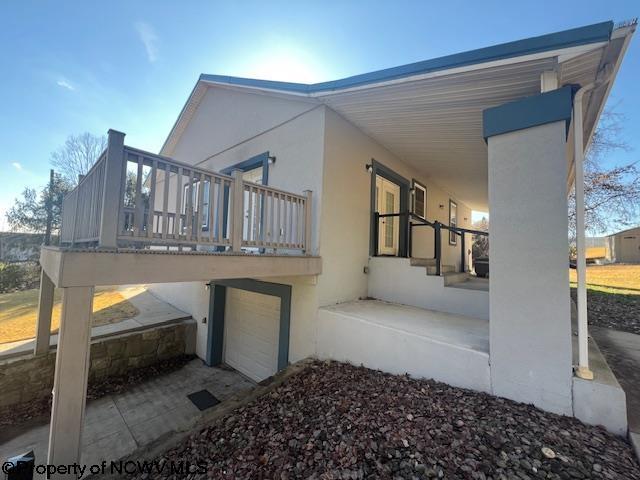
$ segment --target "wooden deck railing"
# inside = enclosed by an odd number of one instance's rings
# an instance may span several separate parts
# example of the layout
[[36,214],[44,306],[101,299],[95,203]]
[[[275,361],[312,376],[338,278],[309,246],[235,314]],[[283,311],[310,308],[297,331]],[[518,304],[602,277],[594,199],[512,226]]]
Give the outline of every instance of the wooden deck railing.
[[80,244],[109,248],[122,246],[145,247],[158,245],[173,246],[212,246],[237,252],[243,248],[256,251],[295,250],[310,251],[311,226],[311,191],[306,191],[301,195],[244,181],[240,170],[230,176],[206,170],[124,145],[124,134],[110,130],[108,148],[74,190],[65,197],[63,204],[61,240],[66,244]]

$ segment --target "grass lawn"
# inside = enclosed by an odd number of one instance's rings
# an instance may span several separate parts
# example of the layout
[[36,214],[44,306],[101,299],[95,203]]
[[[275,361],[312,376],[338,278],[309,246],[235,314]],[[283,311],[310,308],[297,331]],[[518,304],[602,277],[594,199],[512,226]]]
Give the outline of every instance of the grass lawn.
[[[640,295],[640,265],[622,264],[612,264],[610,265],[591,265],[587,267],[587,282],[589,289],[599,291],[614,293],[624,293]],[[577,280],[576,270],[570,269],[570,281],[574,287]]]
[[[4,343],[27,339],[35,337],[38,297],[38,288],[24,291],[4,294],[0,294],[0,343]],[[92,325],[96,326],[114,323],[133,317],[139,313],[136,307],[124,298],[119,292],[108,287],[97,288],[94,295]],[[60,323],[61,305],[61,292],[56,289],[51,328],[51,332],[57,332]]]
[[[614,264],[610,265],[592,265],[587,267],[588,309],[589,323],[593,325],[616,329],[640,334],[640,265],[622,265]],[[572,296],[575,300],[576,271],[570,269],[570,278],[572,290]]]

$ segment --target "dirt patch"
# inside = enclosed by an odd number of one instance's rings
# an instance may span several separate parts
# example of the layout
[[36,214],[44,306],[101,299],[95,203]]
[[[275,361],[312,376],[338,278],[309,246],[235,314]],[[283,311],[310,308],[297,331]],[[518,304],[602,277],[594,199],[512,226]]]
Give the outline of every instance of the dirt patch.
[[[153,378],[172,372],[181,368],[193,359],[195,355],[180,355],[149,366],[132,369],[123,375],[102,378],[89,383],[87,391],[87,400],[97,399],[112,394],[119,393]],[[0,411],[0,427],[5,428],[10,426],[16,428],[28,423],[48,423],[51,409],[51,396],[10,407],[10,411]]]
[[[640,478],[640,470],[630,446],[622,439],[607,433],[604,429],[587,426],[572,418],[547,413],[530,406],[428,380],[417,380],[404,376],[395,376],[344,364],[316,362],[272,391],[194,434],[158,458],[158,465],[168,465],[170,461],[191,463],[191,478],[275,478],[282,479],[305,478],[327,479],[350,478],[606,478],[625,479]],[[168,470],[153,474],[153,478],[173,478]]]
[[[601,327],[614,329],[636,334],[640,334],[640,295],[634,294],[627,294],[606,292],[590,289],[587,291],[587,301],[588,321],[590,325]],[[572,299],[576,302],[576,289],[572,287],[571,292]]]

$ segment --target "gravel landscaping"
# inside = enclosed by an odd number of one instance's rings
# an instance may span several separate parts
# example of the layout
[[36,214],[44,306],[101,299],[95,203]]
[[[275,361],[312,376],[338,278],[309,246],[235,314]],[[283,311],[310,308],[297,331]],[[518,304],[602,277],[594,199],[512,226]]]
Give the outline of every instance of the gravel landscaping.
[[[335,362],[315,362],[270,392],[185,439],[181,444],[156,459],[164,465],[168,462],[191,462],[192,472],[187,478],[291,479],[298,478],[334,479],[345,478],[421,478],[518,479],[539,478],[566,479],[575,478],[640,479],[640,468],[629,444],[599,428],[586,426],[575,419],[546,413],[531,406],[517,403],[427,380],[416,380],[406,376],[395,376]],[[184,475],[170,476],[154,474],[152,478],[185,478]]]
[[[589,289],[587,293],[588,311],[588,324],[600,327],[609,328],[636,334],[640,334],[640,295],[634,294],[612,293]],[[576,289],[572,287],[571,292],[572,299],[576,302]]]

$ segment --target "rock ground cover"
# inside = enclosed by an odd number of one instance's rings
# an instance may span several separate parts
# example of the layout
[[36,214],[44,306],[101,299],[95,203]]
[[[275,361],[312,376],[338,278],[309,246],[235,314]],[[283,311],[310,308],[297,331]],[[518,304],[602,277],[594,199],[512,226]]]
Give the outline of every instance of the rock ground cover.
[[[587,293],[587,302],[588,320],[590,325],[618,330],[636,334],[640,334],[640,294],[629,294],[605,292],[593,289],[589,289]],[[572,287],[571,292],[572,299],[576,302],[576,289]]]
[[[336,362],[315,362],[274,390],[195,433],[156,459],[159,466],[177,462],[191,462],[191,472],[186,478],[282,479],[304,478],[327,479],[350,478],[377,478],[562,479],[581,478],[640,479],[640,468],[629,444],[600,428],[587,426],[572,418],[547,413],[530,406],[428,380],[418,380],[405,376],[396,376]],[[144,474],[139,478],[185,478],[181,475],[170,475],[167,468],[162,473]]]

